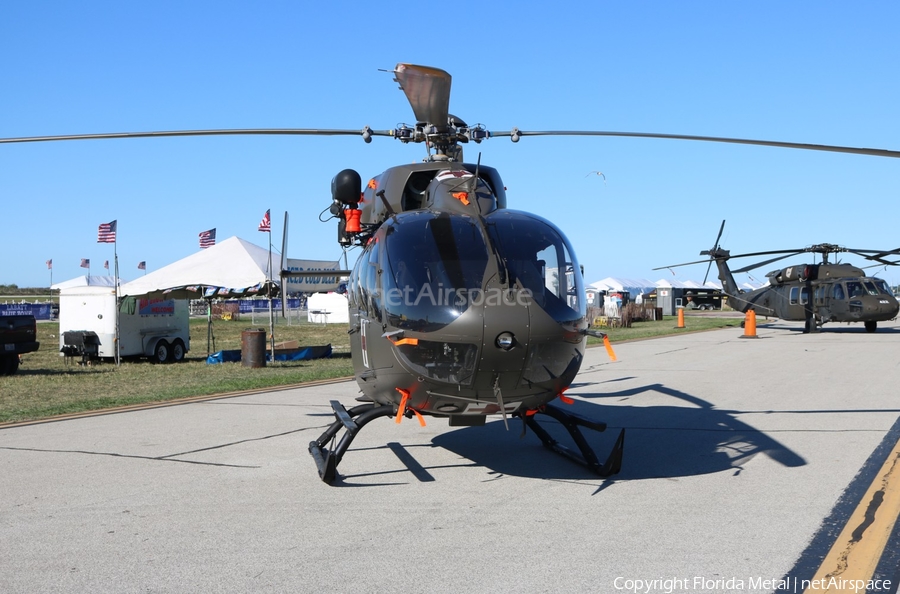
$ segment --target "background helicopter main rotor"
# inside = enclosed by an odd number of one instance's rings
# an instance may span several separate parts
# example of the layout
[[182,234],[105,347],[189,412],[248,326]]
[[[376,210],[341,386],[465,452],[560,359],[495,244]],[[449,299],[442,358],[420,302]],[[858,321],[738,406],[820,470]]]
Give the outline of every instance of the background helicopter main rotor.
[[883,258],[893,255],[900,255],[900,248],[892,250],[878,250],[849,248],[835,244],[825,243],[816,244],[796,249],[763,251],[732,255],[728,251],[720,248],[719,243],[725,224],[723,220],[713,248],[709,250],[704,250],[699,254],[709,256],[708,259],[700,260],[655,268],[652,270],[659,270],[704,263],[708,263],[707,272],[703,282],[705,286],[712,263],[718,260],[774,255],[775,257],[730,271],[734,274],[744,273],[774,262],[804,253],[812,253],[821,254],[823,264],[829,264],[829,255],[839,253],[852,253],[869,260],[875,261],[882,265],[898,265],[900,262],[892,262]]

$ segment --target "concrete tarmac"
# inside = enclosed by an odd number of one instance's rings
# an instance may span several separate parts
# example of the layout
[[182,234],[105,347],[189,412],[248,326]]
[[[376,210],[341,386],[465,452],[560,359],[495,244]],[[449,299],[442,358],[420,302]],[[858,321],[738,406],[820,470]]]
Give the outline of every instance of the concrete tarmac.
[[448,428],[446,421],[430,417],[424,429],[414,420],[377,419],[365,427],[338,468],[342,478],[332,487],[321,482],[306,447],[333,420],[329,399],[355,406],[355,382],[269,392],[0,430],[0,546],[3,550],[0,593],[142,592],[771,592],[809,571],[810,562],[825,553],[829,534],[842,529],[840,503],[900,418],[900,326],[884,322],[873,335],[856,326],[834,325],[817,334],[802,334],[802,325],[758,320],[757,338],[743,338],[740,327],[615,345],[618,362],[611,362],[603,348],[591,349],[569,395],[576,399],[571,411],[610,423],[609,432],[587,436],[603,459],[621,427],[628,428],[622,473],[606,480],[549,451],[515,419],[507,430],[498,416],[479,428]]

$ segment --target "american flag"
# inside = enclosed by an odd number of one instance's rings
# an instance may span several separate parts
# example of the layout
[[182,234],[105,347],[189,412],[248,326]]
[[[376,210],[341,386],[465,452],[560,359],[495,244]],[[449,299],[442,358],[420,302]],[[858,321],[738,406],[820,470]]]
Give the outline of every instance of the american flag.
[[90,268],[90,260],[88,259],[81,259],[80,267],[85,268]]
[[98,231],[98,243],[116,243],[116,236],[117,220],[111,221],[113,222],[101,224]]
[[260,222],[258,230],[261,232],[271,232],[270,210],[267,210],[261,222]]
[[46,261],[46,264],[48,269],[52,269],[52,259],[50,259]]
[[110,261],[106,260],[104,262],[104,268],[108,270],[109,268],[109,262]]
[[137,266],[138,269],[141,270],[146,270],[146,263],[145,261],[141,261]]
[[199,233],[199,242],[200,248],[204,249],[215,245],[216,235],[216,229],[215,228]]

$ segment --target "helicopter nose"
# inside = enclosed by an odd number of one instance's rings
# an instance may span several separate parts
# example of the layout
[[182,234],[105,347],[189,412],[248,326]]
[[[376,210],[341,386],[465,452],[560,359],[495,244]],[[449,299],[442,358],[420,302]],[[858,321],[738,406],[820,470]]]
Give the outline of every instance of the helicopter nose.
[[[881,296],[868,296],[861,303],[862,316],[867,318],[871,317],[881,319],[895,317],[900,311],[900,306],[896,299],[891,299]],[[854,305],[851,301],[851,311]]]

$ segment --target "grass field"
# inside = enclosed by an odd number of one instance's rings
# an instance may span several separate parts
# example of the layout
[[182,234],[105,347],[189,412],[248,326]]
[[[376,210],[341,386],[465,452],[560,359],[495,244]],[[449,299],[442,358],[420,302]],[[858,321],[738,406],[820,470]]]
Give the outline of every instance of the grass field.
[[[191,319],[191,351],[181,364],[155,365],[144,360],[124,361],[118,368],[111,362],[84,367],[68,361],[59,355],[58,322],[39,322],[38,327],[39,352],[25,354],[17,375],[0,377],[0,423],[40,419],[59,415],[135,404],[296,384],[309,381],[353,376],[347,326],[340,324],[326,326],[305,323],[291,326],[278,324],[275,334],[277,341],[297,340],[304,346],[331,344],[334,352],[332,358],[309,361],[268,363],[264,368],[243,367],[240,363],[206,364],[207,324],[205,319]],[[636,339],[740,325],[739,318],[720,318],[688,315],[684,329],[677,329],[674,317],[655,322],[637,322],[630,328],[610,328],[608,333],[612,343]],[[241,349],[241,332],[251,327],[248,320],[221,321],[214,321],[215,350]],[[600,339],[590,338],[589,344],[601,343]]]

